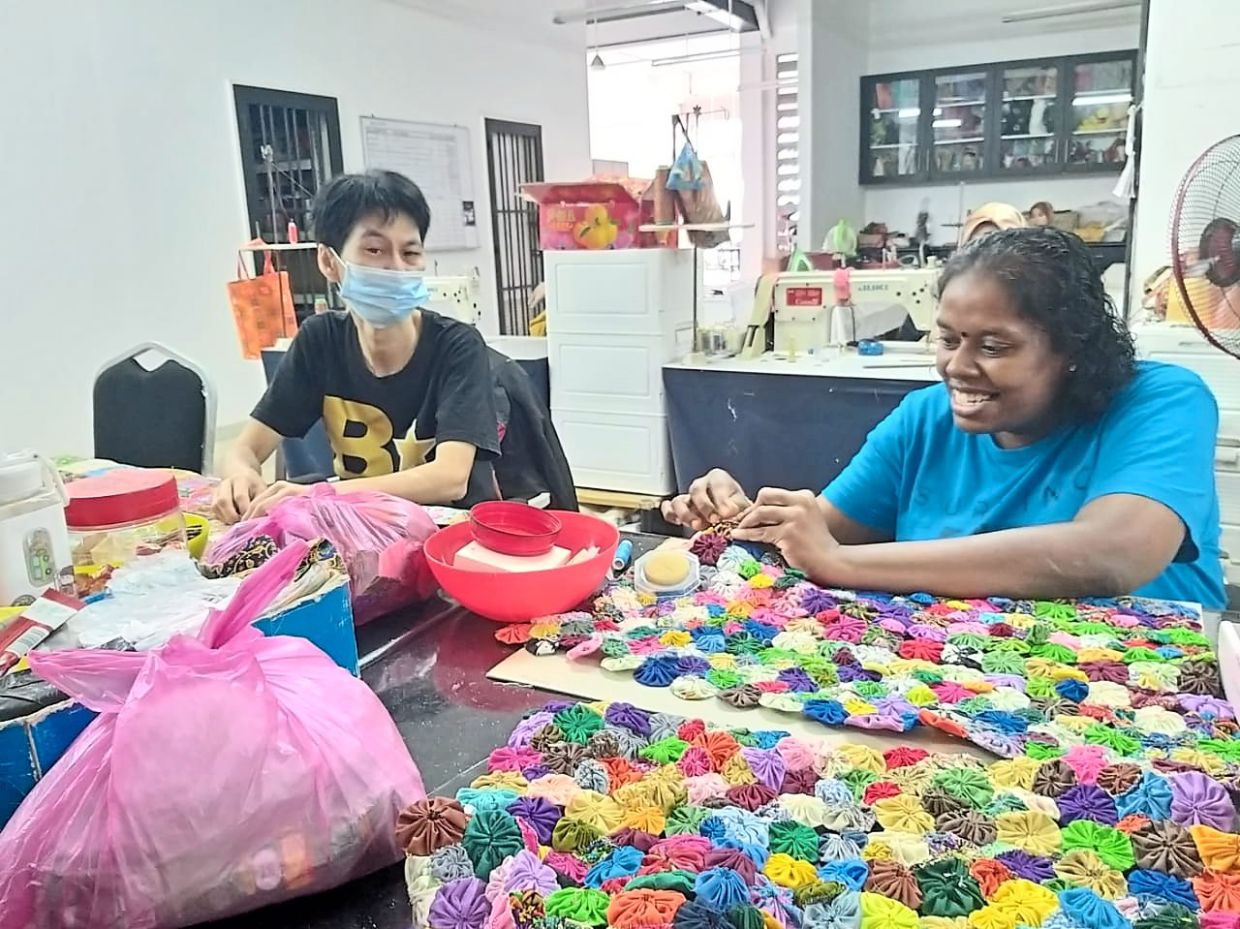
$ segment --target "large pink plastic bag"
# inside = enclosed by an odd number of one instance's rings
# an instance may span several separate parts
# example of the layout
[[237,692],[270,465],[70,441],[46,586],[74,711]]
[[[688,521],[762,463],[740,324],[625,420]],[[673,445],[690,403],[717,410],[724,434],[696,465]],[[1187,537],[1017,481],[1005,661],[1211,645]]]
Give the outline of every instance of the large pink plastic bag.
[[422,553],[423,542],[438,529],[421,505],[387,494],[363,491],[355,492],[340,491],[326,483],[313,486],[307,494],[284,499],[264,517],[236,525],[211,545],[203,560],[206,565],[218,565],[245,549],[254,538],[268,536],[281,548],[295,540],[308,542],[328,539],[344,559],[350,577],[354,622],[358,625],[433,595],[437,586]]
[[400,808],[426,795],[421,778],[393,722],[376,696],[306,640],[264,636],[249,624],[291,579],[307,548],[295,542],[248,578],[225,611],[212,614],[198,637],[177,636],[162,648],[145,654],[81,650],[30,656],[34,671],[99,714],[34,789],[0,835],[0,927],[126,927],[132,929],[184,926],[335,886],[400,859],[393,831]]

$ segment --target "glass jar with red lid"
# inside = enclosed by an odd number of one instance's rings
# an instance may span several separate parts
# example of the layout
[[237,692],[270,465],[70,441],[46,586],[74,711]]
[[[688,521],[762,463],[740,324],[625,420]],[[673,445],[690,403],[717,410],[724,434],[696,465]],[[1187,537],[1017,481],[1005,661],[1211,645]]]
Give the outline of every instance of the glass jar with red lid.
[[65,511],[75,573],[91,576],[107,569],[121,566],[138,557],[168,549],[186,547],[186,527],[175,477],[172,471],[123,468],[72,481],[66,485],[69,501]]

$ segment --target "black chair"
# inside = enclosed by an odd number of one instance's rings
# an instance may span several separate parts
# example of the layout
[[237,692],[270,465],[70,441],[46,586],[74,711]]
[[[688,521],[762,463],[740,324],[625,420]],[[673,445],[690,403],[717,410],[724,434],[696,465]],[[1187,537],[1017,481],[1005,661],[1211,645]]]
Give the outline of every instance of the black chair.
[[96,377],[93,390],[94,456],[137,467],[165,468],[172,467],[205,474],[213,468],[216,392],[201,367],[159,343],[147,342],[133,348],[106,364]]
[[[333,453],[321,419],[308,430],[303,438],[285,438],[281,440],[276,468],[277,478],[297,483],[311,483],[325,480],[334,473]],[[271,384],[286,353],[285,349],[270,348],[262,350],[262,361],[266,383]]]
[[520,364],[489,346],[487,351],[493,377],[497,406],[502,426],[501,455],[493,464],[502,498],[528,501],[544,493],[550,496],[550,508],[574,511],[579,508],[570,467],[553,424],[549,410],[531,377]]

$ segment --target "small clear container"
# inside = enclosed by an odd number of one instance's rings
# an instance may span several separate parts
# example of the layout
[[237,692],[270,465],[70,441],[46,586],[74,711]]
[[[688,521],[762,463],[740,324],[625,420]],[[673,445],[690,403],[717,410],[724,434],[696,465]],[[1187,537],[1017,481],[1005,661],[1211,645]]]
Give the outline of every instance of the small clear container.
[[69,498],[65,513],[75,574],[89,578],[107,569],[121,566],[138,557],[172,548],[187,548],[186,523],[180,507],[180,499],[175,477],[169,470],[118,469],[101,475],[79,479],[66,485]]
[[637,591],[654,594],[658,599],[673,599],[693,593],[700,584],[700,563],[697,556],[686,550],[674,553],[683,556],[687,564],[688,572],[683,581],[672,585],[661,585],[653,583],[647,578],[645,570],[646,562],[653,556],[660,554],[666,555],[668,552],[656,549],[640,557],[634,565],[634,586]]

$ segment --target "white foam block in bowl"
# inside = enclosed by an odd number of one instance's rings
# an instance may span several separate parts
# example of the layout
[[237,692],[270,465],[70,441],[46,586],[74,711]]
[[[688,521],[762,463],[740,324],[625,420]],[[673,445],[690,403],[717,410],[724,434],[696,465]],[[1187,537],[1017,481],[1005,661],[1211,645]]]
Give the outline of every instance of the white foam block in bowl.
[[581,563],[593,559],[599,554],[599,550],[597,546],[590,546],[577,552],[567,563],[570,565]]
[[567,549],[556,546],[544,554],[531,556],[516,556],[496,552],[482,546],[476,541],[471,541],[455,553],[454,566],[464,570],[495,572],[519,573],[549,569],[562,566],[569,560],[571,553]]

